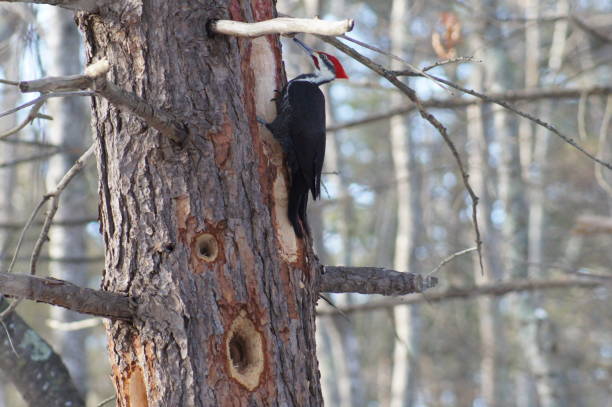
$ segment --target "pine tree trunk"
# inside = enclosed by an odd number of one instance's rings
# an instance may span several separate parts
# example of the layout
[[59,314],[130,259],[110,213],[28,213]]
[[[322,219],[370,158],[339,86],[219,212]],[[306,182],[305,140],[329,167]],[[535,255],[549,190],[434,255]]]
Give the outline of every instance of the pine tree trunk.
[[315,348],[314,323],[318,266],[309,246],[296,238],[286,216],[287,182],[279,144],[256,124],[256,114],[270,120],[274,117],[273,91],[280,88],[282,76],[279,44],[276,37],[262,37],[254,40],[207,36],[205,25],[210,18],[252,21],[273,18],[274,7],[271,1],[164,2],[156,1],[113,2],[105,16],[80,16],[79,23],[86,37],[89,62],[105,56],[113,66],[108,78],[123,89],[138,94],[153,105],[170,111],[189,128],[187,141],[179,146],[149,128],[137,118],[97,98],[93,103],[93,122],[96,132],[102,233],[107,248],[103,289],[136,297],[139,317],[131,324],[116,321],[108,326],[110,358],[120,406],[317,406],[322,404]]

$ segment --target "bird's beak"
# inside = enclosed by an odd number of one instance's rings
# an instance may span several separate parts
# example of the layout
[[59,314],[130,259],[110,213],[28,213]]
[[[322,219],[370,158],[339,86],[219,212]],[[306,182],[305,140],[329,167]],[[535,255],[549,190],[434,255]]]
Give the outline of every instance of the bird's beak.
[[313,50],[300,40],[296,37],[293,37],[293,40],[298,44],[311,56],[313,56]]

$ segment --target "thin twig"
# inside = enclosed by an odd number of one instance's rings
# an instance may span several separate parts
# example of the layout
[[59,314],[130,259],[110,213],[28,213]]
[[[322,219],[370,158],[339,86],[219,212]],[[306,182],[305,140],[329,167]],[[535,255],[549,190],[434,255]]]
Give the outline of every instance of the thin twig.
[[15,166],[24,163],[41,160],[62,152],[63,151],[58,149],[22,158],[11,161],[4,162],[0,163],[0,168],[3,168]]
[[427,276],[431,276],[433,274],[437,272],[444,266],[450,262],[457,257],[477,250],[477,247],[472,247],[454,253],[449,256],[443,260],[440,264],[429,273],[428,272]]
[[86,162],[93,154],[96,146],[92,144],[81,156],[59,182],[54,190],[46,194],[44,199],[51,199],[50,204],[50,208],[47,214],[40,234],[34,246],[31,258],[30,271],[31,276],[36,274],[36,266],[38,258],[44,242],[48,240],[48,233],[52,223],[53,218],[58,210],[59,200],[60,195],[69,183],[81,170],[85,166]]
[[5,323],[2,319],[0,319],[0,323],[3,327],[5,331],[11,348],[14,354],[19,358],[21,357],[17,351],[12,340],[12,339],[11,335]]
[[[30,272],[33,276],[36,271],[36,263],[44,242],[47,238],[49,229],[53,218],[57,210],[59,196],[70,181],[82,168],[86,160],[91,156],[94,151],[94,145],[92,145],[76,162],[60,181],[54,190],[43,197],[32,213],[21,233],[12,259],[7,271],[7,273],[11,273],[18,256],[26,233],[29,229],[38,213],[48,200],[52,199],[51,207],[46,217],[40,234],[35,244],[30,261]],[[14,311],[21,301],[21,298],[16,298],[0,315],[0,322],[8,315]]]
[[430,76],[435,80],[468,94],[475,96],[487,102],[497,104],[511,111],[520,116],[532,121],[537,124],[547,129],[567,143],[585,155],[592,160],[609,169],[612,170],[612,164],[601,160],[581,147],[574,139],[562,133],[552,125],[536,117],[518,109],[509,103],[491,97],[485,94],[469,89],[463,87],[452,82],[436,76]]
[[468,62],[472,62],[481,63],[484,61],[473,57],[455,57],[457,58],[453,58],[440,61],[421,69],[424,72],[428,71],[437,67],[450,64]]
[[44,94],[35,99],[0,114],[0,118],[23,109],[29,106],[34,105],[25,119],[20,124],[4,133],[0,134],[0,140],[4,139],[18,132],[26,126],[26,125],[39,116],[39,110],[47,99],[55,97],[84,96],[92,96],[95,94],[90,91],[78,91],[74,92],[59,92]]
[[[361,46],[389,57],[407,66],[412,70],[418,74],[425,77],[429,78],[429,74],[426,73],[422,70],[414,66],[403,59],[395,55],[376,47],[353,38],[346,35],[342,35],[338,37],[345,39]],[[435,83],[443,89],[450,92],[452,94],[449,89],[441,85],[431,78],[434,83]]]

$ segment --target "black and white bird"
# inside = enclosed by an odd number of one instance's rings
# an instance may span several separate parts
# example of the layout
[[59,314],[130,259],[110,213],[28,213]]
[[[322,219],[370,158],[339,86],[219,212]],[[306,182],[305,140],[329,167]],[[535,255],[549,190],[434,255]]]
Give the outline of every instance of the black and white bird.
[[289,192],[288,217],[297,236],[302,238],[305,232],[310,235],[306,212],[309,191],[314,200],[319,199],[321,186],[321,174],[325,155],[326,133],[325,100],[319,86],[337,79],[348,79],[346,72],[337,58],[325,52],[313,50],[294,36],[294,41],[304,48],[313,60],[315,72],[299,75],[287,83],[277,97],[277,116],[273,122],[268,123],[260,119],[257,119],[268,128],[279,142],[284,150],[291,177],[291,184]]

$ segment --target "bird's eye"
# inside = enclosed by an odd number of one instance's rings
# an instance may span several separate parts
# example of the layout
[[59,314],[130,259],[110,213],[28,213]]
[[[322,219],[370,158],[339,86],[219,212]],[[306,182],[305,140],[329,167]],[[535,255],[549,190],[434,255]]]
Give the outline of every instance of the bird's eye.
[[316,56],[312,56],[312,58],[316,68],[319,69],[320,69],[320,67],[318,59]]

